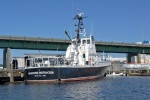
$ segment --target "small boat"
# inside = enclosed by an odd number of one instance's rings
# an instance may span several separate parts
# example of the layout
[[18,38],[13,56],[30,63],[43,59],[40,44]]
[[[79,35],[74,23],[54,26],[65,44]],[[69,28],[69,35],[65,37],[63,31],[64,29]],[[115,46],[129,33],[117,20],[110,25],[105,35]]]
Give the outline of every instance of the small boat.
[[[95,45],[94,38],[92,35],[88,36],[87,35],[84,28],[83,19],[87,17],[83,17],[83,13],[79,13],[79,11],[77,15],[75,15],[74,20],[76,20],[78,21],[77,27],[76,31],[75,29],[76,35],[76,37],[72,39],[70,37],[66,31],[65,32],[68,37],[70,40],[70,44],[67,49],[66,51],[66,55],[47,55],[31,56],[27,56],[26,58],[25,77],[25,81],[28,82],[58,82],[77,81],[85,80],[96,79],[102,77],[103,77],[106,75],[105,73],[108,66],[111,66],[111,61],[105,56],[98,53],[96,53],[96,47]],[[82,33],[82,37],[81,35]]]
[[122,73],[115,74],[117,73],[113,72],[112,74],[106,74],[106,76],[126,76],[126,74]]

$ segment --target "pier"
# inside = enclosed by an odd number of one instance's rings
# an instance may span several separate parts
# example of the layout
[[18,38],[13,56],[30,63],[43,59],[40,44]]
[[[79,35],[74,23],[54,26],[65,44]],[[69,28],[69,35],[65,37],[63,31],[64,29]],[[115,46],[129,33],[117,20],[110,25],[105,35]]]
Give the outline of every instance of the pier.
[[17,82],[24,81],[24,70],[2,70],[1,68],[0,73],[0,84],[6,83],[11,82],[9,83]]

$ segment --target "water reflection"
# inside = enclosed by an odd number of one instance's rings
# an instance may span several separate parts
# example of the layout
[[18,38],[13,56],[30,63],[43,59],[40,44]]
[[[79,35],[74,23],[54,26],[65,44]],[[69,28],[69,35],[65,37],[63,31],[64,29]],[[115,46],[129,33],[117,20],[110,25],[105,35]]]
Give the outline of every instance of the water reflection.
[[103,93],[101,91],[100,82],[99,84],[100,80],[93,80],[91,81],[87,81],[73,82],[57,84],[28,84],[27,83],[26,88],[27,86],[26,91],[28,91],[28,96],[31,97],[31,100],[36,100],[40,98],[43,99],[56,99],[54,100],[59,99],[63,100],[70,99],[89,99],[96,100],[97,98],[101,98],[103,97]]
[[150,82],[150,77],[115,77],[106,77],[106,78],[95,80],[86,81],[72,82],[57,84],[27,84],[23,83],[15,84],[4,85],[0,85],[0,91],[1,95],[0,96],[0,100],[119,100],[125,100],[132,99],[141,100],[145,99],[148,100],[150,97],[150,87],[149,80]]

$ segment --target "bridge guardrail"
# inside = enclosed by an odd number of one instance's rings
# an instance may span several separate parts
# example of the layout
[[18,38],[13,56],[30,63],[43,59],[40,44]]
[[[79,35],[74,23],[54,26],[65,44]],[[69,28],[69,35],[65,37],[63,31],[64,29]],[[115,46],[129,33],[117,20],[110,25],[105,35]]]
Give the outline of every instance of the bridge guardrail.
[[145,45],[141,44],[131,43],[119,42],[121,43],[117,42],[105,42],[99,41],[94,43],[97,45],[116,45],[121,46],[119,45],[124,46],[136,46],[140,47],[138,46],[142,47],[142,46],[146,47],[150,47],[150,45]]
[[[70,43],[70,40],[63,39],[51,38],[45,38],[41,37],[43,38],[39,37],[35,38],[36,37],[29,37],[23,36],[25,37],[21,36],[23,37],[19,36],[13,36],[9,35],[11,36],[0,36],[0,40],[16,40],[25,41],[29,41],[44,42],[61,42]],[[96,41],[95,44],[98,45],[113,45],[118,46],[116,45],[121,46],[131,46],[144,47],[142,46],[146,47],[150,47],[150,45],[146,44],[147,45],[141,44],[131,43],[119,42],[121,43],[117,42],[112,42],[114,41],[110,42]]]
[[23,36],[25,37],[13,36],[0,36],[0,39],[3,40],[20,40],[31,41],[44,42],[54,42],[52,41],[59,42],[69,42],[69,40],[64,39],[50,38],[43,38],[39,37],[35,38],[33,37],[29,37]]

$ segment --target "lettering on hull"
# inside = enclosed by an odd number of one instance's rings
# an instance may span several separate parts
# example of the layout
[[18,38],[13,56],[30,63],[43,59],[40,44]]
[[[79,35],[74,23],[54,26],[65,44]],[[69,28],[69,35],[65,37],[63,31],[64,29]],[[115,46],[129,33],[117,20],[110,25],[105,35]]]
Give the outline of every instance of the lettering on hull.
[[28,72],[28,75],[34,75],[47,74],[54,74],[54,71],[40,71],[38,72]]

